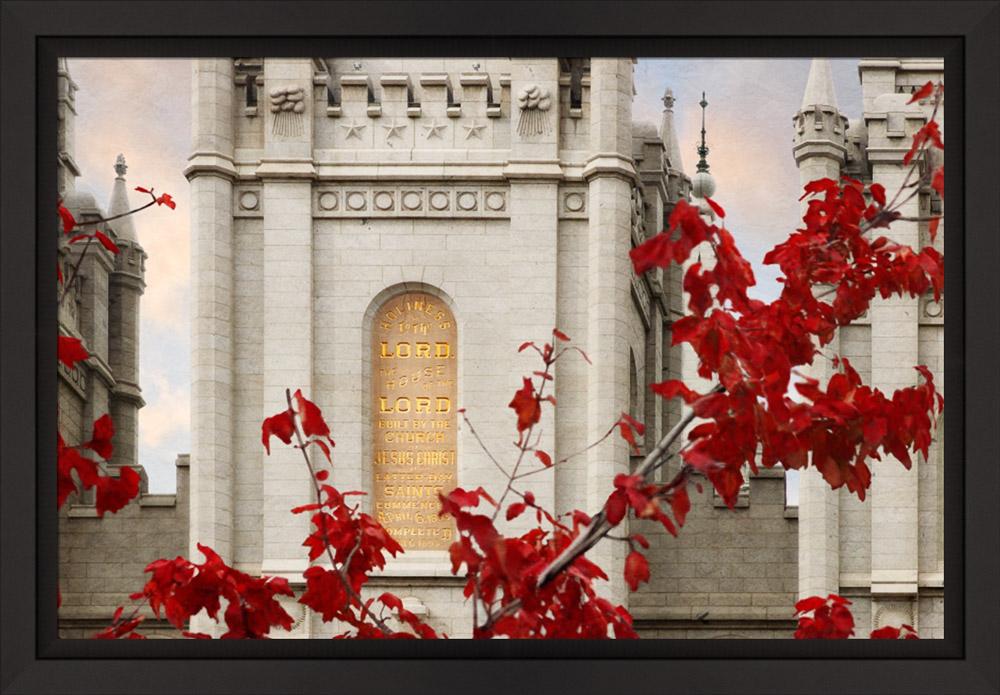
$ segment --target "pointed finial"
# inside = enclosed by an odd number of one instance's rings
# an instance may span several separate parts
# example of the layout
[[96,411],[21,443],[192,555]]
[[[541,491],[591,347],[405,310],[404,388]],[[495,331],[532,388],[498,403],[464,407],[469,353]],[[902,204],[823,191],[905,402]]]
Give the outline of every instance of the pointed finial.
[[697,149],[700,159],[696,166],[698,172],[709,172],[709,166],[706,158],[709,153],[709,149],[706,144],[705,112],[708,105],[705,93],[703,90],[702,98],[699,103],[702,109],[702,117],[701,142]]
[[117,178],[124,178],[127,170],[126,162],[123,154],[119,153],[117,157],[115,162],[114,169],[117,175]]
[[662,101],[664,105],[667,110],[672,110],[675,103],[675,98],[672,89],[669,87],[667,87],[663,96]]
[[813,58],[811,61],[805,89],[803,95],[801,110],[814,109],[818,106],[827,106],[836,109],[837,105],[831,62],[826,58]]

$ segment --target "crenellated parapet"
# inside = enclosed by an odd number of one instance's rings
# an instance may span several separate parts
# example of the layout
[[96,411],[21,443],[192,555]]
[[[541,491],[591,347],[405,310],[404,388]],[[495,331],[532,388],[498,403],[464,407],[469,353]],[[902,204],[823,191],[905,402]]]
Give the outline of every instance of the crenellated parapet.
[[[549,83],[524,81],[514,85],[512,59],[382,59],[316,58],[299,61],[308,65],[311,78],[277,82],[268,70],[269,61],[259,58],[235,58],[232,73],[234,142],[237,177],[252,175],[246,165],[260,158],[269,138],[303,135],[311,124],[313,160],[400,161],[400,152],[427,151],[422,160],[449,159],[448,152],[483,151],[474,160],[502,160],[519,136],[545,138],[549,132],[556,136],[561,151],[586,151],[590,145],[590,59],[558,59],[555,79]],[[218,167],[219,151],[197,151],[191,169]],[[354,154],[366,150],[382,152],[376,156]]]

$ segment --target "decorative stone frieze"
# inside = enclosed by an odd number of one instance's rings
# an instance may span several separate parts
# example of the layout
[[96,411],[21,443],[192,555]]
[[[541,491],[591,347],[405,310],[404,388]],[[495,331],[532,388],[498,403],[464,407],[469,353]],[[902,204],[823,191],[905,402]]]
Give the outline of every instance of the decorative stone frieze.
[[322,186],[314,189],[313,217],[360,217],[367,218],[392,217],[509,218],[508,190],[504,188],[473,186],[428,186],[407,184],[394,186],[379,185],[366,187],[358,186]]

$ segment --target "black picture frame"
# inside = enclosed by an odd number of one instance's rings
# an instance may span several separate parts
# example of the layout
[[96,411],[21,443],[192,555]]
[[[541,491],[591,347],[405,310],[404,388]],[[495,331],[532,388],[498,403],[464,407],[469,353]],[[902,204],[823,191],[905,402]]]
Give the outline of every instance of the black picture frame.
[[[0,693],[328,692],[538,692],[999,693],[997,580],[1000,575],[1000,468],[996,460],[1000,386],[994,362],[999,352],[1000,182],[1000,2],[816,2],[751,2],[341,3],[293,2],[2,2],[2,122],[0,262],[2,266],[0,533]],[[255,642],[149,641],[59,641],[56,634],[56,558],[55,453],[56,333],[55,284],[51,282],[56,164],[56,56],[315,55],[506,55],[771,56],[933,55],[945,57],[949,117],[947,158],[949,197],[946,352],[947,428],[958,435],[947,440],[945,545],[947,585],[945,640],[909,642],[753,640],[551,643],[458,641],[371,643],[316,640]]]

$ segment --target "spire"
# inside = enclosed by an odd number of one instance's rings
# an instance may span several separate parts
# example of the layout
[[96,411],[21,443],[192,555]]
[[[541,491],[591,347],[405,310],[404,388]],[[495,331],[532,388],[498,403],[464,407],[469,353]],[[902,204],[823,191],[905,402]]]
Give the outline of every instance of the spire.
[[[131,208],[128,197],[125,175],[127,167],[123,154],[119,154],[115,161],[114,168],[116,175],[114,182],[109,205],[108,216],[111,217],[128,212]],[[111,222],[111,226],[119,240],[137,243],[137,236],[131,215]]]
[[696,166],[698,172],[709,172],[709,167],[706,157],[709,153],[709,149],[706,144],[705,112],[708,104],[703,90],[702,98],[699,103],[702,109],[701,143],[697,149],[700,159]]
[[680,172],[684,171],[677,133],[673,120],[673,109],[675,98],[672,89],[668,87],[665,92],[662,100],[665,108],[661,119],[660,138],[666,148],[671,168]]
[[692,202],[696,204],[704,215],[711,219],[715,219],[715,214],[705,199],[714,195],[716,190],[716,184],[714,178],[710,172],[707,158],[709,151],[706,141],[705,111],[708,104],[704,91],[700,103],[702,111],[701,141],[697,149],[700,158],[697,164],[697,171],[691,180],[691,188]]
[[810,65],[810,69],[803,97],[801,110],[806,110],[818,106],[827,106],[836,109],[837,103],[835,94],[831,63],[828,58],[813,58]]

